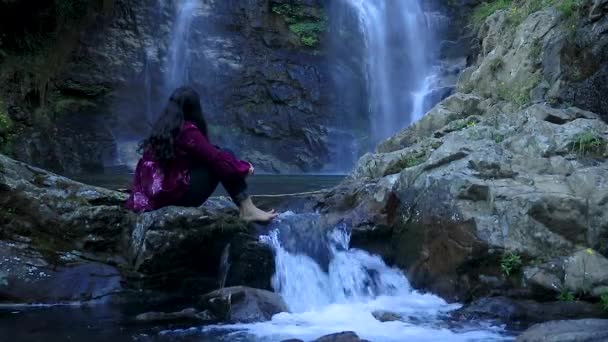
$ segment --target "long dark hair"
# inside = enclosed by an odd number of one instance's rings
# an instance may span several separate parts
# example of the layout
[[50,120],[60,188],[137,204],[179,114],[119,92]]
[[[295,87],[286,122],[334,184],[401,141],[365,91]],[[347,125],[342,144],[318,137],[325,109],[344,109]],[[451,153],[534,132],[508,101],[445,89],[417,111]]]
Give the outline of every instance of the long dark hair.
[[163,164],[171,160],[174,156],[174,140],[179,133],[185,120],[192,122],[196,125],[203,135],[207,136],[207,125],[204,118],[200,101],[200,95],[191,87],[185,86],[176,89],[171,95],[167,104],[161,115],[154,125],[151,133],[149,137],[140,143],[140,152],[151,151],[156,160]]

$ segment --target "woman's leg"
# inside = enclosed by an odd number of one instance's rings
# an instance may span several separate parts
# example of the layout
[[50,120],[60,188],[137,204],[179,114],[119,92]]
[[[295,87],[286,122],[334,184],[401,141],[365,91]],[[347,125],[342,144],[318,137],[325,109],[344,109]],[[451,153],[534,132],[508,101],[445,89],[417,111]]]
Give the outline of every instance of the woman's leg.
[[190,186],[188,190],[176,203],[177,206],[192,207],[199,207],[211,196],[219,184],[219,180],[206,168],[197,168],[190,171]]
[[268,222],[278,215],[273,211],[267,212],[260,209],[255,206],[246,191],[247,189],[247,185],[244,179],[240,179],[232,181],[224,181],[221,183],[234,202],[239,208],[241,218],[250,222]]

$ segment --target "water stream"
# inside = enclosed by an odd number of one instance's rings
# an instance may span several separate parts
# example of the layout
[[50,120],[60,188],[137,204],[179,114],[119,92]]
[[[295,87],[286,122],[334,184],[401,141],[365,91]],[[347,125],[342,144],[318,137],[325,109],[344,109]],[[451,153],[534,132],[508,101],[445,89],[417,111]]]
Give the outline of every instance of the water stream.
[[[350,235],[347,225],[339,225],[327,231],[324,239],[317,239],[325,231],[319,224],[319,216],[315,214],[295,214],[287,211],[272,225],[270,233],[260,238],[271,245],[275,253],[276,272],[272,280],[275,291],[283,297],[291,312],[275,315],[271,321],[252,324],[239,324],[164,331],[161,335],[174,338],[221,336],[227,341],[281,341],[292,337],[308,341],[327,334],[344,331],[355,331],[360,337],[377,342],[438,341],[505,341],[513,339],[503,329],[486,322],[455,323],[448,320],[448,313],[461,305],[449,304],[435,295],[420,293],[412,289],[407,279],[400,270],[387,266],[380,257],[349,247]],[[319,252],[318,245],[326,246],[329,256],[328,265],[319,260]],[[383,322],[375,317],[384,314],[391,316],[395,320]],[[311,248],[310,243],[316,244],[318,248]]]

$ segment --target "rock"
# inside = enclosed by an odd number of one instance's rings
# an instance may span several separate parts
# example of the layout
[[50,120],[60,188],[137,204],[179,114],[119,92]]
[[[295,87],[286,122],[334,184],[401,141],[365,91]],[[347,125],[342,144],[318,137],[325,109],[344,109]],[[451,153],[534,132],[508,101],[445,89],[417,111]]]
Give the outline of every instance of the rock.
[[270,320],[273,315],[283,312],[288,312],[287,307],[280,295],[264,290],[239,286],[220,289],[204,295],[199,302],[199,307],[208,310],[222,322],[237,323],[250,323]]
[[[109,302],[116,295],[123,291],[121,274],[117,268],[103,263],[87,260],[75,252],[45,251],[47,258],[30,243],[17,242],[10,241],[0,241],[0,302],[21,303],[49,303],[53,304],[75,302]],[[47,260],[49,256],[57,259],[52,263]]]
[[200,312],[193,308],[189,308],[178,312],[167,313],[161,312],[149,312],[137,315],[135,318],[136,321],[152,323],[164,322],[179,321],[213,321],[216,319],[208,313],[204,311]]
[[598,342],[608,340],[608,320],[594,319],[586,319],[584,320],[560,321],[554,321],[536,325],[527,330],[517,338],[517,342],[570,342],[574,341],[581,342]]
[[452,316],[460,320],[468,321],[473,320],[497,320],[510,326],[527,327],[533,324],[556,320],[561,320],[591,318],[608,318],[608,312],[604,311],[601,305],[577,301],[538,302],[531,300],[512,299],[507,297],[490,297],[477,300],[452,313]]
[[372,314],[377,320],[381,322],[402,321],[403,319],[400,315],[392,312],[382,311],[374,311]]
[[[270,279],[274,269],[274,260],[270,247],[259,242],[251,228],[237,218],[235,209],[220,200],[210,200],[201,208],[169,208],[138,215],[124,209],[125,194],[82,184],[0,155],[0,255],[0,300],[21,303],[39,302],[48,303],[79,301],[143,301],[170,296],[188,297],[216,289],[224,279],[232,285],[249,285],[270,289]],[[228,244],[234,246],[229,259],[232,269],[221,275],[220,264],[222,253]]]
[[352,332],[342,332],[340,333],[332,334],[324,336],[312,342],[363,342],[366,341],[359,338],[359,337],[356,333]]
[[533,266],[529,267],[524,270],[524,277],[526,281],[547,291],[556,293],[563,292],[569,292],[573,294],[582,294],[589,296],[598,298],[608,291],[608,260],[597,252],[591,249],[579,250],[572,255],[559,258],[537,266]]
[[[493,294],[525,293],[539,299],[554,298],[567,285],[594,298],[604,291],[604,257],[608,251],[608,200],[608,133],[601,96],[588,87],[597,81],[596,89],[604,89],[605,65],[594,62],[607,58],[603,48],[608,42],[599,32],[604,20],[598,17],[593,25],[584,20],[575,23],[576,38],[565,32],[564,17],[558,9],[548,6],[532,13],[514,27],[508,11],[495,11],[478,30],[478,46],[472,48],[478,55],[460,75],[457,92],[430,110],[424,118],[379,145],[376,152],[362,156],[349,179],[327,194],[321,205],[322,210],[353,225],[352,245],[383,255],[387,262],[403,269],[414,287],[434,292],[452,301],[464,301]],[[582,254],[570,259],[575,253],[588,248],[598,253],[589,260],[588,289],[582,289]],[[595,147],[580,148],[582,138],[589,139]],[[509,265],[508,257],[514,255],[520,266]],[[581,45],[590,51],[581,52]]]

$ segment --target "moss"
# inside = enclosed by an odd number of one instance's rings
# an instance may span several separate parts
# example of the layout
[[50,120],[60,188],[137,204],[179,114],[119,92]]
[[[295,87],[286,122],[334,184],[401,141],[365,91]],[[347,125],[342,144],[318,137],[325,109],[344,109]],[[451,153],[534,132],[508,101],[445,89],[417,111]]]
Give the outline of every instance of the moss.
[[67,97],[63,98],[60,98],[52,103],[52,110],[55,115],[61,115],[72,112],[76,112],[86,110],[90,110],[95,108],[97,104],[86,99],[74,97]]
[[415,152],[414,153],[406,154],[402,155],[400,159],[393,165],[386,170],[384,175],[396,174],[400,172],[405,169],[417,166],[423,163],[428,159],[425,152]]
[[487,18],[499,10],[504,10],[508,11],[508,17],[512,27],[518,27],[528,16],[545,8],[552,7],[556,7],[566,19],[577,18],[581,17],[581,10],[583,6],[583,0],[487,0],[476,7],[471,17],[470,21],[476,28],[480,28]]
[[496,12],[500,10],[505,10],[510,8],[512,4],[512,0],[494,0],[492,1],[486,1],[477,6],[473,12],[471,19],[474,26],[478,28],[485,22],[487,18]]
[[489,67],[491,72],[495,74],[496,73],[501,69],[503,68],[504,64],[504,63],[501,57],[496,57],[489,62]]
[[299,5],[281,4],[272,7],[272,11],[276,14],[281,16],[288,25],[289,30],[298,37],[301,44],[310,47],[314,47],[318,45],[322,36],[327,30],[327,19],[324,13],[315,8]]
[[3,102],[0,100],[0,153],[7,154],[11,154],[12,147],[15,136],[14,130],[14,124],[9,115]]

